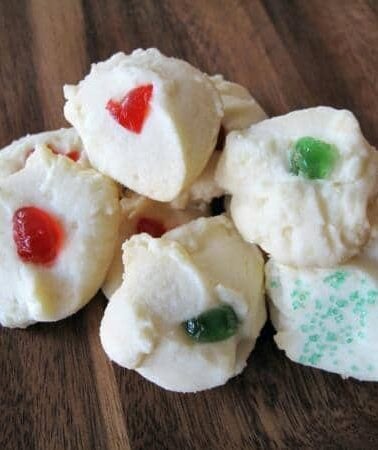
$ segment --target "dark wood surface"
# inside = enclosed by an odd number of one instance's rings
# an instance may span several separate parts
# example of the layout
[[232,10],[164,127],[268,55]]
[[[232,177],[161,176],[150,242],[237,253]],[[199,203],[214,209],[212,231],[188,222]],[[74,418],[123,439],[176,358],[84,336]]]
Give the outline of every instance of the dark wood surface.
[[[119,50],[128,52],[137,47],[158,46],[164,53],[184,58],[208,73],[222,72],[226,77],[246,85],[271,116],[285,113],[292,109],[322,104],[350,108],[359,117],[365,134],[373,144],[378,145],[378,1],[338,0],[257,0],[115,1],[97,0],[0,0],[0,146],[25,134],[64,126],[62,84],[77,81],[88,71],[89,63],[104,59]],[[362,383],[294,364],[274,347],[271,328],[266,327],[244,373],[223,387],[195,395],[180,395],[163,391],[134,373],[110,364],[99,345],[98,328],[105,305],[104,297],[99,296],[76,316],[55,324],[40,324],[25,330],[0,329],[0,449],[102,449],[365,449],[378,449],[378,383]]]

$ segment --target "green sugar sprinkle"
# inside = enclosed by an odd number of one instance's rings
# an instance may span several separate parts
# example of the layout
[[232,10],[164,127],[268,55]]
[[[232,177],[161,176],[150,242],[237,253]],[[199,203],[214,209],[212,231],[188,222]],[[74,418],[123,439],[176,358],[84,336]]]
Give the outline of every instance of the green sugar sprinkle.
[[291,292],[292,306],[293,309],[296,310],[300,308],[304,308],[305,306],[306,301],[308,300],[310,296],[310,292],[302,288],[300,283],[295,283],[297,287]]
[[345,271],[337,271],[324,278],[323,282],[331,287],[335,289],[339,289],[342,286],[346,279],[349,274]]
[[336,333],[332,332],[327,332],[326,339],[329,342],[333,342],[337,341],[337,337]]
[[[321,365],[323,358],[327,358],[335,366],[345,364],[341,358],[345,351],[352,359],[349,369],[356,373],[362,368],[353,361],[358,354],[358,347],[366,338],[366,330],[368,319],[374,312],[378,305],[378,293],[369,282],[363,284],[357,283],[358,289],[343,297],[337,293],[338,288],[343,285],[351,274],[346,271],[335,271],[328,276],[319,280],[320,284],[325,283],[333,290],[334,294],[321,298],[315,290],[310,290],[304,281],[293,280],[292,290],[290,293],[294,315],[296,310],[300,311],[304,321],[298,325],[303,338],[303,346],[298,358],[301,363],[317,366]],[[370,363],[368,370],[375,370]],[[353,325],[346,322],[346,317]]]
[[273,288],[278,288],[280,285],[279,281],[275,279],[272,279],[270,282],[270,287]]

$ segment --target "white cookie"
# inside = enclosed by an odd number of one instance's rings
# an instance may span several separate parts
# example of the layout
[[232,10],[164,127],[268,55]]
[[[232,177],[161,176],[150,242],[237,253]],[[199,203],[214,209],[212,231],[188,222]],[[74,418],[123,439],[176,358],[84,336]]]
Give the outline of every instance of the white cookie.
[[65,86],[64,91],[67,101],[64,109],[65,117],[78,130],[93,166],[136,192],[158,201],[171,201],[193,182],[204,168],[214,148],[223,114],[222,105],[219,95],[207,76],[184,61],[164,56],[157,49],[139,50],[129,55],[119,52],[106,61],[93,65],[90,74],[76,86]]
[[104,283],[101,290],[109,300],[122,283],[123,268],[122,257],[122,246],[125,240],[137,233],[146,232],[154,237],[159,237],[167,231],[202,216],[210,215],[208,209],[201,209],[189,208],[181,210],[176,209],[169,203],[156,202],[147,198],[131,192],[127,192],[125,197],[121,199],[120,203],[121,209],[121,218],[116,249]]
[[[356,119],[351,112],[325,107],[319,107],[294,112],[286,115],[266,120],[239,132],[233,132],[229,135],[217,169],[216,179],[220,185],[233,195],[231,202],[231,214],[236,226],[246,240],[257,243],[278,262],[289,265],[312,267],[329,267],[340,263],[357,254],[369,237],[370,225],[367,216],[367,209],[377,192],[378,168],[377,154],[364,138]],[[334,168],[325,179],[311,179],[291,173],[290,161],[292,148],[299,139],[308,136],[322,141],[336,149]]]
[[[220,216],[212,218],[199,219],[168,232],[159,240],[144,234],[134,236],[124,244],[124,255],[125,273],[122,286],[115,292],[105,311],[100,330],[101,342],[108,356],[120,365],[137,371],[147,379],[168,390],[184,392],[193,392],[211,388],[226,383],[228,379],[240,373],[246,365],[246,360],[254,345],[266,318],[263,290],[263,259],[257,247],[244,242],[226,217]],[[221,307],[237,315],[236,333],[226,339],[215,342],[199,342],[188,335],[184,330],[183,323],[202,314],[214,314],[214,308]],[[218,327],[211,332],[221,332]]]
[[84,151],[81,140],[74,128],[63,128],[57,130],[49,131],[23,137],[15,141],[0,151],[0,176],[7,176],[23,168],[27,159],[32,153],[37,145],[46,145],[55,153],[61,154],[67,156],[79,164],[84,167],[89,167],[89,162]]
[[376,319],[378,315],[378,234],[376,229],[374,235],[362,254],[352,259],[346,264],[329,269],[297,269],[282,265],[270,260],[266,266],[266,287],[271,299],[270,310],[272,321],[277,331],[275,340],[279,348],[285,351],[288,357],[294,361],[339,374],[345,377],[353,377],[361,380],[378,381],[378,329],[376,325]]
[[[0,324],[9,327],[25,327],[37,321],[55,321],[71,315],[87,303],[101,286],[112,257],[117,234],[119,217],[118,191],[113,181],[91,169],[87,169],[67,158],[55,155],[47,146],[37,144],[33,152],[27,159],[24,167],[0,180],[0,235],[1,239],[0,254],[3,263],[0,269]],[[47,225],[34,220],[42,215],[49,218]],[[43,256],[38,256],[41,251]]]
[[[223,129],[219,132],[224,134],[220,144],[229,132],[235,130],[245,128],[251,125],[267,118],[267,115],[256,101],[250,94],[247,89],[239,84],[225,80],[222,75],[215,75],[210,77],[221,97],[224,110],[224,115],[221,122]],[[188,205],[192,205],[209,204],[212,199],[225,195],[225,190],[219,185],[215,179],[215,174],[218,162],[221,154],[220,151],[214,151],[204,170],[188,189],[182,193],[179,197],[173,200],[174,207],[184,208]],[[221,147],[216,150],[222,150]]]
[[252,96],[246,88],[239,84],[225,80],[223,76],[219,74],[212,76],[210,78],[221,96],[224,110],[224,115],[222,121],[222,125],[227,133],[231,131],[246,128],[267,118],[266,113]]

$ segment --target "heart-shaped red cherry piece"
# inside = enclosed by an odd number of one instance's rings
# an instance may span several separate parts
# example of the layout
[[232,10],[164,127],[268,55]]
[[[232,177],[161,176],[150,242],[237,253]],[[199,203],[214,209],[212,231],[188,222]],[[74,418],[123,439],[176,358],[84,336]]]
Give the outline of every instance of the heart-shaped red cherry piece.
[[137,231],[138,234],[144,232],[148,234],[153,237],[158,238],[162,236],[167,230],[162,223],[154,219],[150,218],[145,218],[143,217],[139,219],[139,220],[136,227]]
[[37,264],[42,264],[47,265],[53,262],[58,255],[63,239],[63,231],[61,226],[57,219],[49,213],[39,208],[32,206],[28,206],[18,209],[13,216],[13,238],[17,248],[17,252],[22,261]]
[[106,106],[106,108],[117,122],[126,129],[138,134],[142,131],[143,126],[149,111],[150,101],[152,96],[153,88],[153,84],[149,84],[136,87],[128,92],[123,99],[119,102],[113,100],[109,100]]

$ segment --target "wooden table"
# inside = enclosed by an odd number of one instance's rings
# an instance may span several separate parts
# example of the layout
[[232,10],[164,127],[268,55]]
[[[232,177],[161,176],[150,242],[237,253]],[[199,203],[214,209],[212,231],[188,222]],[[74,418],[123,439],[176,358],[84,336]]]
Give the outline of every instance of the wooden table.
[[[88,71],[90,62],[102,60],[119,50],[128,52],[137,47],[157,46],[167,54],[184,58],[208,73],[219,73],[248,87],[270,115],[278,115],[294,109],[322,104],[350,108],[359,117],[364,133],[373,144],[378,144],[378,1],[336,0],[254,0],[116,1],[94,0],[0,0],[0,146],[25,134],[64,126],[62,84],[78,81]],[[182,449],[371,449],[378,448],[378,383],[362,383],[291,363],[273,344],[271,328],[266,327],[244,373],[223,387],[195,395],[180,395],[163,391],[134,373],[110,364],[101,348],[98,337],[98,327],[105,305],[105,299],[100,294],[83,311],[60,323],[39,325],[26,330],[0,330],[0,449],[11,449]]]

